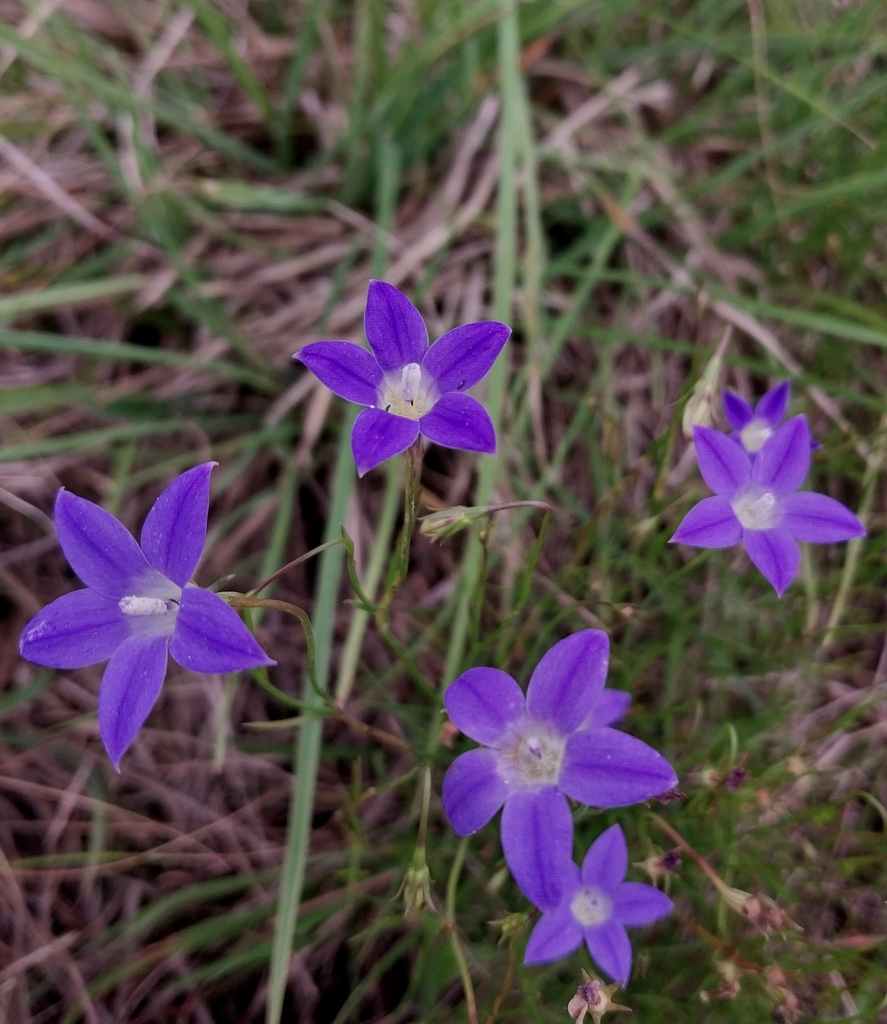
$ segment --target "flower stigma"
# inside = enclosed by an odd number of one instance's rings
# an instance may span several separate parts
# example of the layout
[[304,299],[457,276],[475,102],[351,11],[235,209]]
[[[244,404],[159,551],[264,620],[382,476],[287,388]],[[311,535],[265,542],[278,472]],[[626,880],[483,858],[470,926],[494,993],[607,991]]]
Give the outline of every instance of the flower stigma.
[[553,731],[543,723],[528,719],[501,753],[500,771],[506,781],[516,786],[530,787],[556,785],[559,777],[565,746],[565,738]]
[[765,443],[773,433],[773,429],[766,421],[759,419],[752,419],[740,432],[740,439],[746,451],[753,454],[759,452]]
[[400,369],[387,374],[379,393],[379,406],[388,412],[410,419],[417,420],[429,412],[439,397],[435,383],[427,374],[423,375],[421,366],[417,363],[409,363]]
[[604,923],[611,918],[613,909],[611,899],[601,890],[593,886],[580,888],[573,897],[570,903],[570,910],[574,917],[583,927],[596,926]]
[[764,491],[759,488],[752,488],[744,492],[731,502],[731,507],[744,528],[752,530],[764,530],[776,528],[781,520],[782,511],[775,495],[769,491]]

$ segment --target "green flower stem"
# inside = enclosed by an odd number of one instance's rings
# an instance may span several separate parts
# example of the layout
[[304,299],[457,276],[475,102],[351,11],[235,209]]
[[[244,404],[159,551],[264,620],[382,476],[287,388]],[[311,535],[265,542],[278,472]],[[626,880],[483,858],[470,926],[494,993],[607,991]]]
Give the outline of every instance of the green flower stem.
[[445,925],[457,963],[464,990],[469,1024],[479,1024],[476,999],[468,965],[459,937],[455,917],[456,892],[469,841],[467,836],[461,840],[455,856],[447,884],[446,897],[446,921]]
[[408,571],[410,548],[417,521],[417,513],[421,491],[421,475],[422,455],[421,440],[419,440],[404,453],[405,474],[404,487],[404,519],[389,573],[385,592],[380,600],[377,612],[377,619],[381,616],[387,622],[392,599],[404,580]]
[[302,626],[306,642],[306,671],[312,687],[324,702],[328,701],[328,693],[319,685],[316,674],[316,648],[314,632],[309,616],[304,610],[288,602],[276,599],[262,599],[241,595],[226,595],[227,603],[234,608],[259,608],[280,610],[297,618]]

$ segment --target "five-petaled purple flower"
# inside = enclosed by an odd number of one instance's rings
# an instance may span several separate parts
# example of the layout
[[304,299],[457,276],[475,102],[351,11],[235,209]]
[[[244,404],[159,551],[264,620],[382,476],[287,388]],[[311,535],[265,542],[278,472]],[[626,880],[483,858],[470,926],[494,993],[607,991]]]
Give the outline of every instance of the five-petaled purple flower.
[[110,659],[101,682],[98,709],[100,735],[115,769],[158,698],[166,671],[168,654],[183,667],[199,673],[224,673],[272,664],[236,612],[217,595],[190,582],[205,545],[211,469],[218,463],[208,462],[181,474],[160,494],[144,522],[140,546],[125,527],[106,510],[63,489],[56,498],[54,516],[60,545],[71,567],[87,588],[64,595],[39,612],[26,626],[19,642],[22,656],[38,664],[59,669],[78,668]]
[[624,806],[650,798],[673,787],[678,778],[666,759],[643,742],[602,723],[614,721],[614,712],[602,707],[599,721],[594,715],[607,673],[609,642],[604,632],[588,629],[561,640],[544,655],[532,675],[525,698],[516,681],[500,669],[472,668],[452,683],[443,697],[447,712],[458,729],[483,746],[460,755],[448,769],[443,786],[443,806],[454,829],[460,836],[477,832],[502,807],[501,839],[506,860],[517,885],[536,906],[550,911],[560,904],[572,855],[573,823],[567,797],[600,808]]
[[495,430],[487,412],[479,402],[465,392],[486,376],[510,334],[510,328],[499,322],[478,322],[453,329],[429,347],[427,328],[417,308],[396,288],[382,281],[370,281],[365,312],[365,332],[372,352],[345,341],[324,341],[307,345],[295,355],[328,387],[341,398],[366,406],[354,423],[351,441],[357,470],[361,476],[384,461],[408,449],[422,435],[430,441],[450,447],[491,454],[496,452]]
[[838,501],[822,494],[797,491],[808,474],[810,463],[810,434],[805,417],[799,414],[775,430],[752,459],[731,438],[707,427],[694,427],[694,439],[701,476],[716,495],[702,500],[689,511],[670,541],[700,547],[729,547],[742,541],[752,561],[781,596],[796,575],[801,558],[796,540],[818,543],[844,541],[866,534],[860,519]]
[[564,871],[566,877],[561,904],[543,914],[531,933],[524,957],[524,964],[540,964],[561,958],[574,952],[584,939],[591,955],[603,972],[624,987],[630,976],[633,952],[624,927],[650,924],[668,914],[673,908],[672,900],[653,886],[623,880],[628,866],[627,845],[620,825],[614,825],[601,834],[587,852],[581,870],[571,860]]
[[[725,415],[735,437],[749,454],[757,454],[779,426],[785,417],[790,399],[790,382],[786,379],[764,393],[754,408],[744,399],[734,392],[727,390],[722,393],[722,402]],[[817,449],[821,446],[811,437],[811,448]]]

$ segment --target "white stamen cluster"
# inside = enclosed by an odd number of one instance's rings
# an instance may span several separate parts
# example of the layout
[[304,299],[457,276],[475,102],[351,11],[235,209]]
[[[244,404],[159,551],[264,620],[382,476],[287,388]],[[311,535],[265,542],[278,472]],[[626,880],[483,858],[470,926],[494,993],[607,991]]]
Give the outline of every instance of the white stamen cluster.
[[740,439],[743,446],[748,452],[754,454],[760,451],[764,444],[775,431],[765,420],[753,419],[740,432]]
[[575,919],[584,927],[599,925],[609,920],[612,916],[613,909],[611,900],[603,891],[595,887],[591,886],[579,889],[571,900],[570,909]]
[[131,595],[122,597],[118,603],[122,612],[129,616],[145,616],[165,613],[170,610],[170,602],[158,597],[150,597],[135,595]]
[[782,510],[776,497],[772,492],[759,488],[750,488],[739,495],[731,502],[731,506],[744,529],[761,530],[771,529],[779,525],[782,515]]
[[523,721],[501,753],[500,772],[511,785],[522,787],[533,787],[555,785],[559,778],[566,740],[543,723],[528,718]]
[[400,369],[387,374],[379,393],[379,407],[394,414],[410,419],[418,420],[431,409],[439,397],[435,383],[427,374],[423,374],[421,366],[417,363],[409,363]]

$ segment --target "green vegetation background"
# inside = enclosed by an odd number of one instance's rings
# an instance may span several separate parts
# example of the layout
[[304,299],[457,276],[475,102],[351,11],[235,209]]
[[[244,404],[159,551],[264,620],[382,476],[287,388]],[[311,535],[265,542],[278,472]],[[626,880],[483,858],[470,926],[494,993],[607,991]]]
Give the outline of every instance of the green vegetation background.
[[[621,998],[639,1023],[887,1021],[885,882],[885,395],[887,387],[887,13],[881,1],[361,0],[25,3],[0,0],[0,905],[0,1019],[11,1022],[487,1021],[564,1021],[586,952],[543,969],[519,966],[525,941],[527,905],[505,873],[495,823],[462,846],[448,829],[438,799],[444,769],[464,741],[441,732],[440,687],[472,664],[496,664],[525,680],[551,642],[580,627],[606,628],[614,649],[609,683],[633,693],[626,727],[662,750],[679,769],[684,798],[667,806],[577,815],[577,851],[618,820],[638,863],[682,847],[682,864],[664,881],[677,905],[674,918],[634,933],[636,973]],[[293,569],[266,593],[309,609],[317,631],[318,675],[342,713],[300,715],[255,680],[193,677],[174,669],[159,704],[117,777],[100,751],[93,712],[101,668],[55,674],[17,660],[16,636],[39,607],[76,585],[52,537],[51,499],[60,485],[100,502],[135,530],[164,482],[198,460],[218,459],[203,585],[233,572],[242,591],[348,526],[365,589],[380,587],[399,516],[400,465],[355,479],[347,442],[352,414],[290,361],[298,346],[328,336],[359,340],[366,281],[376,275],[400,286],[421,306],[435,337],[457,323],[491,316],[514,324],[514,337],[485,394],[502,436],[497,460],[431,449],[422,476],[426,507],[535,499],[555,508],[540,552],[538,512],[500,513],[491,528],[434,544],[420,535],[390,620],[399,658],[352,599],[340,545]],[[859,510],[871,533],[865,542],[806,551],[801,576],[780,602],[741,553],[676,550],[666,542],[686,509],[706,493],[685,438],[684,417],[722,419],[716,392],[729,385],[752,397],[786,375],[820,442],[810,484]],[[291,703],[304,695],[305,641],[292,619],[270,610],[255,625],[279,665],[270,679]],[[416,850],[424,762],[433,766],[426,851],[431,897],[405,918],[402,883]]]

